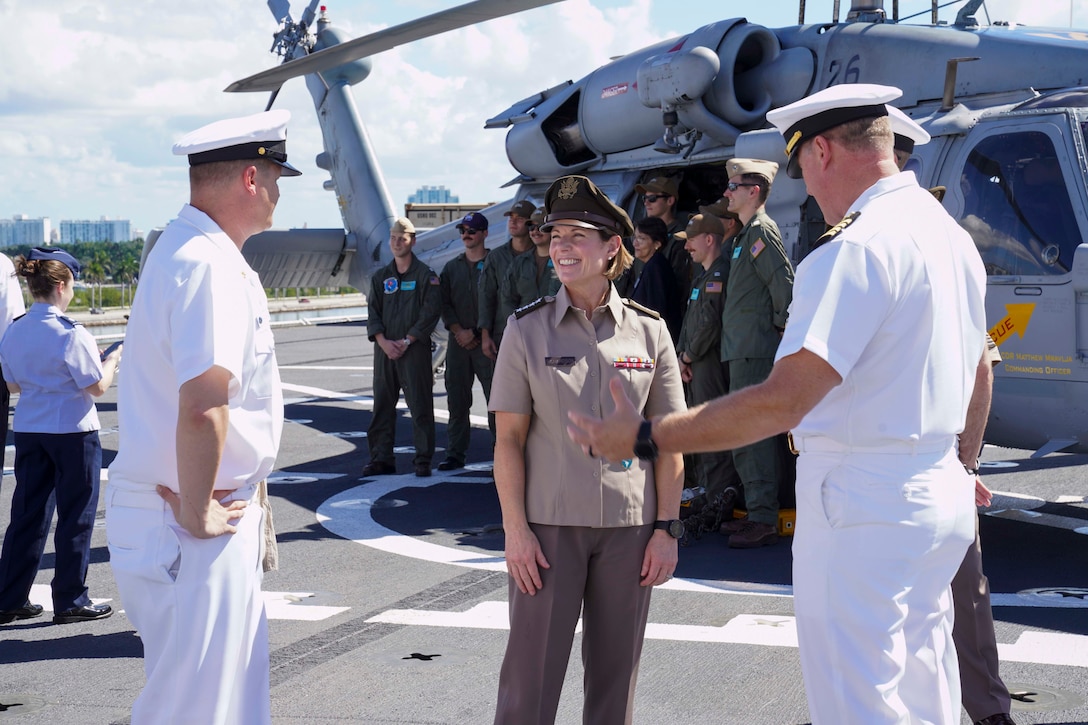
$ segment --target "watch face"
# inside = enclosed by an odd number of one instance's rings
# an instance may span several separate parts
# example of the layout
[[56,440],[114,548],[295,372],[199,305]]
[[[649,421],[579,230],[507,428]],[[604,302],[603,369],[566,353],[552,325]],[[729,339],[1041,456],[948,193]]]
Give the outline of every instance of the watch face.
[[683,537],[686,531],[686,528],[684,522],[678,519],[669,521],[668,533],[674,538],[678,539]]

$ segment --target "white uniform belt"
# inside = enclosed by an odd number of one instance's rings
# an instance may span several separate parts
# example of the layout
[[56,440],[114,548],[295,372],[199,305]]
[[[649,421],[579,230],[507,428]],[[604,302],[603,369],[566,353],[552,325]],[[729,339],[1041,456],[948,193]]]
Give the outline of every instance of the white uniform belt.
[[[108,486],[113,491],[112,500],[116,505],[133,508],[141,508],[155,510],[161,510],[166,503],[159,495],[153,486],[138,484],[117,480],[110,480]],[[258,493],[259,482],[245,485],[218,499],[221,504],[225,505],[231,502],[240,500],[250,502],[255,501]]]
[[955,443],[955,436],[950,436],[922,441],[892,441],[876,446],[861,446],[847,445],[824,436],[808,436],[804,437],[794,436],[791,431],[788,435],[790,450],[795,454],[806,452],[882,454],[903,455],[941,452],[951,450]]

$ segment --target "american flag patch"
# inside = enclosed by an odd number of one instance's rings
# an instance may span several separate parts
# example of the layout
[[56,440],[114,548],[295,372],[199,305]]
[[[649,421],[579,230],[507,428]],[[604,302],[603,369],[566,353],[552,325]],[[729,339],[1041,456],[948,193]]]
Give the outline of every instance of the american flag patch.
[[752,245],[750,252],[751,251],[752,258],[756,258],[765,248],[765,244],[761,237]]
[[721,293],[723,289],[723,284],[719,281],[707,282],[705,289],[707,293]]
[[655,366],[655,359],[649,358],[644,358],[636,356],[616,356],[613,361],[614,368],[621,369],[635,369],[652,370]]

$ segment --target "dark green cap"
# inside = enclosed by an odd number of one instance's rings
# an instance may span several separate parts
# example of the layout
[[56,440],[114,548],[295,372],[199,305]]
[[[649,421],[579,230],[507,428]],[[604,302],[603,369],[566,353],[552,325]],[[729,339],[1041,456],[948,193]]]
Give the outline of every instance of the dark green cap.
[[618,206],[587,177],[576,175],[559,178],[547,189],[544,202],[545,222],[540,229],[547,232],[555,223],[609,231],[624,237],[631,237],[634,233],[634,228],[626,212]]

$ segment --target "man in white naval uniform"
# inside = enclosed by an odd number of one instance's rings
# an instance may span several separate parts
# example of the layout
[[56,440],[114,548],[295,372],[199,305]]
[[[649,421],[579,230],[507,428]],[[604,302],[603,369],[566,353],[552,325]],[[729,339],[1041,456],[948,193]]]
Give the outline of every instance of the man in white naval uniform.
[[269,227],[279,194],[278,177],[300,173],[286,162],[285,141],[286,111],[274,111],[210,124],[182,138],[173,153],[189,156],[191,200],[165,230],[146,260],[126,335],[126,367],[119,389],[120,444],[107,491],[107,533],[111,563],[125,609],[143,640],[147,684],[133,706],[132,723],[264,724],[270,722],[268,626],[261,596],[264,480],[273,467],[282,429],[283,403],[266,298],[259,278],[242,257],[241,248],[248,237]]
[[844,83],[767,114],[786,139],[789,176],[803,179],[828,219],[842,219],[798,267],[789,321],[767,381],[685,412],[654,420],[648,432],[620,390],[613,390],[618,412],[604,420],[572,415],[571,435],[582,445],[611,460],[628,458],[637,440],[649,439],[665,452],[727,449],[789,429],[799,452],[793,580],[802,670],[813,724],[958,723],[960,692],[952,634],[950,582],[973,537],[973,477],[958,460],[955,436],[963,430],[977,368],[983,356],[985,271],[970,238],[911,174],[897,171],[885,104],[902,94],[897,88]]

